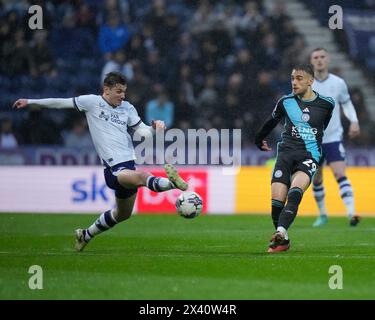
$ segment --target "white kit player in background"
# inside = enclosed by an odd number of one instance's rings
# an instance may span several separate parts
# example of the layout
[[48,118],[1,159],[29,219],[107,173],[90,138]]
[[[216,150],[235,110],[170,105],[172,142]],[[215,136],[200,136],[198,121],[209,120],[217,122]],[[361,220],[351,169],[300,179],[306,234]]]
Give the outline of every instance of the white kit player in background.
[[121,73],[111,72],[104,79],[102,95],[83,95],[75,98],[19,99],[13,105],[17,108],[23,108],[29,105],[61,109],[68,108],[75,108],[86,116],[90,133],[97,152],[104,166],[104,175],[107,186],[115,191],[116,207],[101,214],[97,220],[86,229],[79,229],[75,230],[76,243],[75,247],[77,251],[81,251],[93,237],[113,227],[118,223],[127,219],[131,216],[136,198],[137,189],[144,186],[156,192],[161,192],[177,188],[184,191],[188,188],[188,184],[180,177],[177,171],[172,165],[166,164],[165,168],[168,178],[156,177],[147,172],[136,170],[135,165],[135,153],[131,137],[127,130],[131,129],[145,136],[154,134],[156,130],[165,130],[164,121],[157,120],[153,121],[152,126],[148,126],[142,122],[134,106],[125,100],[125,94],[127,87],[126,79]]
[[[312,51],[310,57],[310,63],[314,66],[315,80],[311,88],[321,94],[333,98],[335,102],[335,108],[328,126],[325,130],[322,143],[323,155],[323,159],[331,168],[340,189],[340,195],[345,205],[349,219],[349,224],[354,227],[359,223],[360,218],[355,212],[355,207],[353,191],[351,184],[346,175],[345,150],[343,144],[343,129],[341,121],[340,105],[344,114],[350,122],[348,134],[350,138],[357,137],[360,133],[360,129],[356,112],[351,100],[346,83],[342,78],[328,72],[328,67],[330,60],[327,50],[323,48],[317,48]],[[323,161],[313,180],[313,190],[314,196],[319,208],[320,214],[313,226],[320,226],[326,224],[328,220],[327,212],[325,202],[325,192],[323,182],[322,168]]]

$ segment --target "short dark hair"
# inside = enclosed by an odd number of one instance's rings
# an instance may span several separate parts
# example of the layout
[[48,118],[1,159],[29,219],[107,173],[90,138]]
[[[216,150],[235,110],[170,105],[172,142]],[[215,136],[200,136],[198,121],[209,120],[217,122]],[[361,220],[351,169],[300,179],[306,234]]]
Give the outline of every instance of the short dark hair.
[[312,75],[310,76],[314,77],[314,69],[312,65],[310,64],[298,64],[293,67],[293,70],[300,70],[306,72],[306,73]]
[[310,59],[311,57],[311,56],[314,52],[319,51],[326,51],[324,52],[328,53],[328,50],[326,48],[322,47],[317,47],[311,51],[310,54]]
[[318,51],[324,51],[328,52],[328,50],[326,48],[322,47],[318,47],[314,49],[310,52],[312,53]]
[[106,75],[103,82],[104,86],[111,88],[117,85],[118,84],[127,86],[127,80],[125,76],[119,72],[111,72],[107,74]]

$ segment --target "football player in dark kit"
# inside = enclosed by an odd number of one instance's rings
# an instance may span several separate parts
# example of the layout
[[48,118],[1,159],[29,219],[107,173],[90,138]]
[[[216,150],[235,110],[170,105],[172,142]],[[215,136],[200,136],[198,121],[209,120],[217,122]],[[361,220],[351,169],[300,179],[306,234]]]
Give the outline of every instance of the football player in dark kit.
[[279,252],[289,250],[290,242],[287,231],[297,215],[298,207],[302,199],[304,191],[309,187],[321,157],[321,144],[324,131],[330,120],[334,106],[333,99],[320,95],[311,89],[314,79],[314,70],[310,64],[296,66],[291,73],[292,94],[282,97],[277,103],[273,111],[256,135],[255,143],[261,151],[272,151],[264,139],[281,120],[285,119],[284,131],[282,135],[282,141],[277,144],[277,157],[272,176],[271,184],[272,202],[272,218],[276,231],[273,235],[269,245],[268,252]]

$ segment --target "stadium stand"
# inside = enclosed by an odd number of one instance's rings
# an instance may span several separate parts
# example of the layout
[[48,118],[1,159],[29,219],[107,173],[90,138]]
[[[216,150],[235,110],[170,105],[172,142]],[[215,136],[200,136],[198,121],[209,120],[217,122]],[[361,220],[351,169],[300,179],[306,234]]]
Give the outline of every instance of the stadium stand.
[[[128,99],[137,107],[141,116],[145,116],[147,102],[155,98],[163,86],[175,107],[173,126],[183,128],[242,128],[244,144],[252,144],[253,136],[259,124],[272,109],[275,100],[290,89],[288,73],[291,64],[303,60],[306,55],[304,39],[291,22],[285,9],[281,2],[277,2],[273,11],[266,8],[261,0],[237,0],[216,2],[205,0],[195,2],[180,0],[173,1],[161,0],[148,1],[142,0],[78,0],[74,1],[33,1],[43,7],[45,29],[34,31],[27,28],[27,9],[32,1],[12,2],[4,2],[1,8],[0,43],[1,72],[0,77],[0,118],[10,118],[20,145],[39,144],[63,145],[63,132],[70,131],[75,115],[70,111],[43,110],[43,121],[36,111],[11,112],[10,107],[15,98],[67,97],[96,92],[100,94],[102,71],[111,68],[124,68],[129,77]],[[365,120],[368,112],[362,98],[360,89],[353,88],[359,100],[357,107]],[[37,134],[40,121],[49,122],[48,140],[43,133]],[[366,135],[355,142],[360,145],[374,144]],[[317,14],[329,4],[328,0],[319,2],[315,9]],[[36,129],[34,138],[27,134],[26,124]],[[122,53],[120,66],[115,65],[119,49]],[[374,126],[367,118],[367,127]],[[352,3],[357,5],[357,1],[346,1]]]

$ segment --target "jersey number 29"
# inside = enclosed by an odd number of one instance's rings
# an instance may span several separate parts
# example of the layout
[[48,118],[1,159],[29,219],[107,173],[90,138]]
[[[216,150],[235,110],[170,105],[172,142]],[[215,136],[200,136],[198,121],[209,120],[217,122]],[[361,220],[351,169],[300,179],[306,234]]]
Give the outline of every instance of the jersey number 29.
[[313,173],[316,171],[317,167],[315,162],[311,159],[306,159],[308,160],[303,161],[303,164],[307,166],[308,167],[310,172]]

